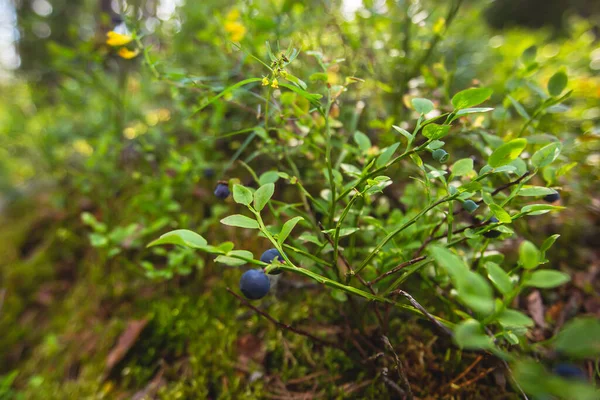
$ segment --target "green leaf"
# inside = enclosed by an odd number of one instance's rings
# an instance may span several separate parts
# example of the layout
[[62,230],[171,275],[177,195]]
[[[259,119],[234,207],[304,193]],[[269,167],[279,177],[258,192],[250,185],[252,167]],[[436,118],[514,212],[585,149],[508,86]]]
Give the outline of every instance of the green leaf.
[[258,229],[259,225],[257,221],[246,216],[237,214],[223,218],[220,222],[225,225],[244,228],[251,229]]
[[313,234],[308,232],[304,232],[297,238],[302,241],[313,243],[320,246],[323,245],[323,244],[316,235]]
[[476,106],[482,103],[488,99],[492,94],[494,90],[487,88],[471,88],[462,91],[455,94],[451,101],[455,109],[463,109]]
[[292,218],[285,223],[282,228],[280,233],[279,234],[277,240],[279,244],[280,244],[284,243],[287,238],[298,222],[305,219],[302,217],[299,216]]
[[450,276],[451,276],[453,280],[457,279],[468,271],[468,268],[462,259],[455,254],[451,251],[446,248],[439,246],[430,246],[429,252],[438,265],[445,269]]
[[525,64],[528,64],[534,61],[537,53],[537,47],[535,46],[530,46],[522,53],[521,58]]
[[528,241],[523,241],[519,248],[519,261],[522,267],[526,269],[534,269],[539,265],[540,261],[540,255],[539,251],[536,246],[532,242]]
[[162,235],[157,239],[148,244],[147,247],[165,244],[173,244],[193,248],[200,249],[204,248],[208,244],[206,240],[200,235],[192,231],[183,229],[179,229],[166,233]]
[[526,119],[530,119],[530,117],[528,113],[522,105],[515,99],[509,95],[507,95],[507,97],[519,115]]
[[392,128],[396,130],[396,131],[400,133],[408,139],[410,140],[412,138],[412,134],[407,131],[404,129],[398,126],[394,125],[392,125]]
[[302,89],[306,91],[307,87],[306,83],[299,78],[293,75],[288,73],[287,77],[285,78],[289,81],[290,81],[295,84]]
[[488,160],[488,163],[491,167],[496,168],[508,164],[513,160],[517,158],[525,148],[527,143],[526,139],[518,138],[520,139],[514,139],[504,144],[496,149],[490,156]]
[[378,158],[376,162],[376,167],[379,168],[385,165],[391,158],[397,149],[399,147],[400,143],[396,143],[386,148],[383,152]]
[[107,237],[102,234],[96,233],[95,232],[89,234],[90,243],[92,247],[99,248],[106,247],[109,243],[109,241]]
[[535,197],[544,196],[556,193],[554,189],[538,186],[524,185],[517,193],[517,195],[527,197]]
[[484,333],[483,328],[479,322],[473,319],[469,319],[459,324],[455,329],[454,339],[459,347],[466,349],[491,349],[494,347],[492,338]]
[[566,354],[572,357],[583,359],[593,359],[600,356],[600,320],[592,317],[585,317],[575,319],[566,324],[562,330],[558,334],[554,342],[555,349],[560,353]]
[[561,285],[570,281],[570,276],[567,274],[559,271],[549,270],[538,270],[533,272],[529,278],[525,282],[526,286],[548,289],[546,288],[553,288]]
[[476,312],[483,315],[488,315],[493,312],[495,306],[492,288],[482,276],[475,272],[468,270],[465,274],[461,275],[455,284],[459,299],[466,305]]
[[484,107],[480,107],[478,108],[468,108],[462,109],[456,112],[456,116],[458,117],[469,114],[476,113],[482,113],[492,111],[494,110],[494,108]]
[[280,177],[280,172],[276,171],[267,171],[262,174],[259,178],[259,183],[260,185],[264,185],[268,183],[275,183]]
[[201,111],[208,106],[221,97],[234,90],[245,85],[256,82],[262,81],[262,78],[250,78],[245,80],[244,80],[230,86],[217,95],[211,98],[204,104],[194,111],[192,115],[194,115]]
[[[514,375],[517,381],[524,391],[535,399],[552,399],[556,398],[565,399],[590,400],[598,400],[598,394],[594,387],[586,383],[578,380],[562,378],[550,373],[544,369],[543,364],[537,361],[522,358],[516,360],[513,366]],[[588,335],[587,342],[590,340]]]
[[434,104],[430,100],[423,98],[413,98],[411,101],[413,107],[418,113],[422,114],[426,114],[430,112],[434,109]]
[[522,207],[521,213],[532,215],[541,215],[547,213],[551,211],[557,211],[565,209],[565,207],[559,206],[555,206],[547,204],[535,204],[529,205]]
[[545,239],[540,248],[540,252],[543,254],[552,247],[552,246],[560,236],[559,234],[555,234]]
[[563,92],[567,85],[568,79],[567,74],[563,71],[559,71],[552,76],[549,81],[547,86],[549,94],[552,96],[559,96]]
[[241,204],[248,206],[252,201],[253,195],[251,190],[243,186],[238,184],[234,184],[233,189],[233,198],[236,203]]
[[458,293],[458,296],[461,301],[475,311],[485,315],[491,313],[494,308],[493,292],[491,287],[482,276],[469,270],[469,269],[462,259],[446,248],[438,246],[432,246],[429,250],[429,252],[438,265],[445,269],[450,276],[453,283]]
[[[339,232],[339,238],[343,237],[348,236],[358,231],[360,229],[356,227],[347,227],[345,228],[341,228]],[[332,236],[335,232],[335,229],[328,229],[321,232],[326,233]]]
[[319,108],[321,107],[320,99],[322,98],[322,94],[316,94],[310,93],[296,86],[287,84],[279,81],[279,86],[284,87],[294,92],[307,99],[314,107]]
[[353,165],[344,163],[341,163],[340,166],[341,170],[348,175],[353,177],[357,177],[357,178],[361,176],[362,172],[359,168]]
[[427,149],[431,150],[435,150],[441,148],[445,145],[445,142],[438,140],[433,140],[427,145]]
[[361,151],[364,152],[368,151],[370,149],[372,145],[370,140],[368,136],[361,132],[357,130],[354,134],[354,140],[358,146]]
[[543,147],[534,153],[531,160],[532,165],[537,168],[541,168],[546,166],[553,162],[559,155],[561,151],[562,147],[562,143],[558,142],[553,142]]
[[259,187],[254,194],[254,207],[257,211],[261,211],[272,197],[274,193],[274,183],[268,183]]
[[470,158],[465,158],[459,160],[455,162],[451,168],[452,175],[455,176],[463,176],[469,174],[473,169],[473,160]]
[[235,267],[244,265],[248,262],[244,259],[253,260],[253,255],[250,251],[242,250],[232,250],[226,255],[220,255],[215,258],[215,262],[221,263],[230,266]]
[[441,138],[447,135],[449,131],[450,127],[449,125],[439,125],[434,123],[430,123],[423,128],[422,132],[423,136],[432,140],[436,140]]
[[488,204],[488,206],[493,214],[497,217],[499,221],[503,223],[508,224],[512,223],[512,219],[510,215],[500,206],[492,203],[493,204]]
[[497,316],[497,321],[502,325],[506,327],[530,327],[534,325],[534,321],[526,315],[516,310],[510,309],[506,309]]
[[485,267],[487,271],[489,279],[500,292],[505,295],[511,292],[513,288],[513,285],[507,273],[497,264],[493,262],[489,261],[485,263]]

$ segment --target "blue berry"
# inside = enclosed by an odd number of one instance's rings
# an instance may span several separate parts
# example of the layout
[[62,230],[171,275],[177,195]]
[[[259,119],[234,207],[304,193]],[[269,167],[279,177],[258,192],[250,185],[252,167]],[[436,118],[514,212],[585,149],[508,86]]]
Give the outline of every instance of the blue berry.
[[549,203],[553,203],[559,200],[560,200],[560,195],[557,191],[556,193],[549,194],[544,197],[543,196],[543,200]]
[[569,378],[575,379],[579,379],[586,380],[587,378],[583,372],[580,368],[574,365],[570,364],[558,364],[553,368],[553,372],[557,375],[562,376],[560,377],[571,379]]
[[435,160],[442,163],[447,161],[449,157],[449,155],[445,150],[441,149],[435,149],[437,150],[433,151],[432,156]]
[[216,188],[214,192],[214,195],[218,198],[222,200],[224,200],[230,195],[230,191],[228,185],[225,183],[219,183]]
[[[277,249],[273,248],[266,251],[261,255],[260,260],[265,263],[270,264],[273,260],[277,258],[279,262],[283,262],[284,260],[280,253]],[[280,270],[282,269],[278,269],[273,271],[269,274],[275,275],[279,274],[284,271]]]
[[[487,238],[492,239],[499,237],[501,234],[501,232],[497,230],[490,230],[483,233],[483,236]],[[492,216],[489,220],[490,223],[497,223],[500,221],[494,216]]]
[[208,179],[213,178],[215,174],[215,170],[212,168],[205,168],[203,171],[203,173],[204,177]]
[[242,276],[240,280],[240,289],[246,298],[252,300],[256,300],[262,298],[269,292],[270,288],[270,282],[268,277],[262,270],[258,269],[246,271]]
[[474,212],[479,207],[474,201],[470,200],[466,200],[462,205],[464,209],[470,213]]

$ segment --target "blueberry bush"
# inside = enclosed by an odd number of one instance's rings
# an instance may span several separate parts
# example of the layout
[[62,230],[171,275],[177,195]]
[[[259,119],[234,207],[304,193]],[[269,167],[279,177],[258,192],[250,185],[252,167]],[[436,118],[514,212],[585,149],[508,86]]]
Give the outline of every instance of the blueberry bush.
[[600,331],[598,235],[598,159],[600,56],[594,20],[566,14],[568,29],[562,33],[513,27],[498,31],[485,25],[486,2],[441,1],[305,2],[171,2],[139,1],[73,5],[35,0],[31,10],[19,3],[12,7],[22,33],[19,50],[23,63],[9,73],[3,103],[0,168],[2,240],[0,267],[0,367],[0,398],[476,398],[597,399],[600,376]]

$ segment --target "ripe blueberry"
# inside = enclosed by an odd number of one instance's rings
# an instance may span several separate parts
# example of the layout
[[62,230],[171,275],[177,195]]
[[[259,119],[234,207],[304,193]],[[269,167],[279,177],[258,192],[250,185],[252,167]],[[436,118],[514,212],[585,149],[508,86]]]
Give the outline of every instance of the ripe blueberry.
[[214,194],[218,199],[224,200],[230,195],[230,191],[228,186],[226,183],[220,182],[216,187]]
[[262,270],[258,269],[246,271],[242,276],[240,280],[240,289],[246,298],[252,300],[256,300],[262,298],[269,292],[270,288],[270,282],[268,277]]
[[479,206],[473,201],[471,200],[466,200],[462,205],[464,209],[470,213],[474,212]]
[[543,200],[549,203],[553,203],[559,200],[560,200],[560,195],[557,191],[556,193],[549,194],[544,197],[543,196]]
[[215,170],[212,168],[205,168],[203,171],[203,173],[204,177],[208,179],[213,178],[215,174]]
[[442,163],[447,161],[449,157],[449,155],[445,150],[441,149],[435,149],[437,150],[433,151],[432,155],[435,160]]
[[[261,255],[260,260],[265,263],[270,264],[276,257],[279,262],[283,262],[284,260],[280,253],[277,249],[273,248],[266,251]],[[282,269],[278,269],[273,271],[269,274],[275,275],[279,274],[284,271],[280,270]]]
[[[483,233],[483,236],[487,238],[492,239],[499,237],[501,234],[501,232],[496,230],[490,230],[488,231]],[[497,223],[500,221],[494,216],[492,216],[489,220],[490,223]]]
[[564,378],[569,378],[586,380],[587,378],[583,372],[580,368],[574,365],[570,364],[558,364],[553,368],[553,372],[558,375]]

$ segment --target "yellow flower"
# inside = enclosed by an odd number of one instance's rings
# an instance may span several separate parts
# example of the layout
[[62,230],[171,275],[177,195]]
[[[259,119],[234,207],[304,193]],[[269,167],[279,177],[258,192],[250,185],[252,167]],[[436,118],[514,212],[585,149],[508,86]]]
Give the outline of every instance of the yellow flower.
[[235,21],[227,21],[224,25],[224,29],[229,33],[231,41],[237,42],[241,41],[244,37],[247,31],[245,26],[239,22]]
[[232,9],[227,15],[225,18],[227,21],[234,21],[240,18],[240,14],[239,10],[235,9]]
[[124,47],[123,47],[119,49],[118,54],[121,57],[125,59],[131,59],[135,57],[139,54],[139,49],[137,49],[133,51],[128,49]]
[[277,79],[273,79],[271,86],[273,88],[279,88]]
[[288,75],[288,72],[285,70],[281,70],[281,72],[280,73],[283,78],[286,79]]
[[267,77],[263,77],[262,81],[262,85],[265,86],[269,85],[269,79]]
[[110,46],[121,46],[125,45],[129,43],[133,40],[133,37],[129,35],[125,35],[112,31],[111,31],[107,33],[107,38],[106,43]]

